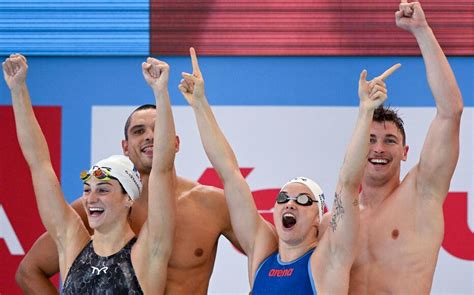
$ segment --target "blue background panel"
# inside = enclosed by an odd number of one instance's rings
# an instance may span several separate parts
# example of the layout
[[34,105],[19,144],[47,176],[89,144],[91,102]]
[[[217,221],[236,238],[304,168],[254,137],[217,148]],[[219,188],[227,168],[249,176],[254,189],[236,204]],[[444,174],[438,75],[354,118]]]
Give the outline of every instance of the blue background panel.
[[35,55],[76,56],[107,55],[111,56],[138,55],[146,55],[149,51],[149,0],[126,1],[122,0],[97,0],[93,1],[55,0],[28,1],[2,0],[0,4],[0,54],[6,54],[19,51],[30,56]]

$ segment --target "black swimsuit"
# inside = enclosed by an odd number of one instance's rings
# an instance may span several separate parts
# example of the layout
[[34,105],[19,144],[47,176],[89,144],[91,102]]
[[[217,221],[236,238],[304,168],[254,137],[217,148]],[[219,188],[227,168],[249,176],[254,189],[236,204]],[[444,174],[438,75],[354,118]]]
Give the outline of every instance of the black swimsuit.
[[131,248],[137,239],[133,238],[118,252],[110,256],[105,257],[97,255],[93,249],[92,240],[85,247],[72,264],[65,281],[62,294],[143,294],[132,265],[131,260]]

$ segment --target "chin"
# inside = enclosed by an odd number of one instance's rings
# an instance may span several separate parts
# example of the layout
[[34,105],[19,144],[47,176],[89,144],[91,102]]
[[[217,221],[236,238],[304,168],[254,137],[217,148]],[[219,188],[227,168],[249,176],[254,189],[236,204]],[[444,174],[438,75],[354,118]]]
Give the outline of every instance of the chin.
[[152,157],[143,157],[141,162],[142,170],[151,170],[153,161]]
[[93,223],[89,222],[89,225],[90,229],[95,230],[97,229],[99,225],[96,225],[98,224],[91,222]]
[[92,230],[97,230],[102,224],[102,222],[94,221],[95,220],[90,220],[90,218],[88,218],[88,222],[89,226]]

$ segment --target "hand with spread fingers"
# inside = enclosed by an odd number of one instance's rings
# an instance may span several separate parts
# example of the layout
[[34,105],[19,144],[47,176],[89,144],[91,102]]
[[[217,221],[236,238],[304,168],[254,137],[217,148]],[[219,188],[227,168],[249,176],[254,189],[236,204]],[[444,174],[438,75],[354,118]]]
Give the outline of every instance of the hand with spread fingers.
[[397,26],[405,30],[409,31],[413,33],[418,29],[428,27],[424,12],[419,2],[414,2],[408,3],[407,0],[402,0],[399,6],[399,10],[395,12],[396,22]]
[[369,81],[366,80],[367,76],[367,71],[363,70],[360,75],[359,86],[358,92],[360,100],[360,105],[365,107],[368,109],[373,110],[384,103],[387,98],[387,90],[386,85],[384,81],[395,71],[402,65],[400,64],[395,64],[379,76]]
[[192,63],[193,73],[191,74],[183,72],[182,75],[183,79],[180,82],[178,87],[181,92],[189,104],[192,106],[201,101],[205,98],[204,87],[204,80],[201,73],[198,62],[195,50],[191,46],[190,50],[190,54]]
[[22,86],[26,82],[26,78],[28,67],[26,59],[23,55],[19,54],[13,54],[2,63],[4,78],[10,90],[14,90]]
[[161,91],[167,89],[168,82],[169,78],[169,73],[170,69],[168,64],[165,62],[154,58],[148,57],[146,62],[142,62],[142,72],[145,79],[149,86],[154,90]]

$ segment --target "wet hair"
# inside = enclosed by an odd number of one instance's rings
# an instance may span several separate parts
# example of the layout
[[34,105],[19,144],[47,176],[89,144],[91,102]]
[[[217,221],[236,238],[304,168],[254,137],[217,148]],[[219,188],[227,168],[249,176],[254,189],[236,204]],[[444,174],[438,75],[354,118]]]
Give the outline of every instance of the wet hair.
[[119,180],[118,182],[121,188],[122,194],[128,194],[123,186],[120,182]]
[[128,130],[130,126],[131,122],[132,115],[139,111],[143,110],[152,109],[156,109],[156,105],[150,104],[144,104],[135,109],[129,116],[126,121],[124,128],[124,134],[125,140],[128,140]]
[[402,138],[403,146],[405,146],[406,142],[406,136],[404,128],[404,123],[403,121],[398,114],[398,111],[392,108],[388,107],[386,107],[382,105],[377,108],[374,112],[373,117],[373,121],[376,122],[382,123],[387,122],[393,122],[401,133],[402,134]]

